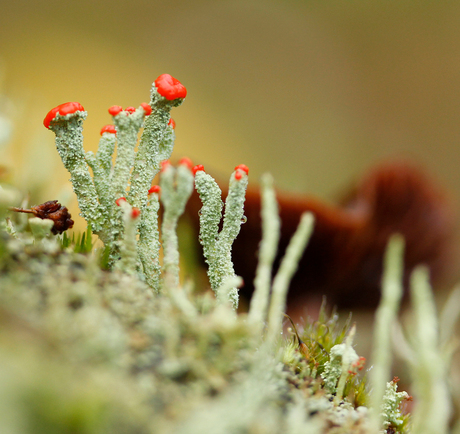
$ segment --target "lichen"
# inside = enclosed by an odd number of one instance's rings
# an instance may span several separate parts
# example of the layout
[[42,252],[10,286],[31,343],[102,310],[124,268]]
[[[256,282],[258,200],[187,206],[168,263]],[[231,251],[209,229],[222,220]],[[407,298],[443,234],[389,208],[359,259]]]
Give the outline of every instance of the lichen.
[[[82,213],[89,223],[86,233],[52,235],[52,220],[13,216],[8,209],[21,203],[21,195],[14,188],[0,187],[0,431],[11,433],[213,433],[256,432],[261,434],[309,432],[313,434],[370,433],[447,432],[451,405],[447,376],[453,350],[452,336],[459,309],[446,308],[438,335],[438,321],[425,268],[419,268],[413,273],[411,294],[416,321],[398,341],[413,373],[415,407],[413,423],[403,407],[409,394],[397,391],[397,380],[389,381],[391,326],[400,327],[397,317],[402,286],[402,239],[391,239],[386,255],[382,302],[377,314],[373,356],[369,384],[364,375],[365,360],[353,349],[353,337],[358,331],[349,319],[343,322],[323,306],[318,319],[284,330],[282,322],[290,279],[314,227],[314,216],[305,214],[273,280],[272,266],[278,243],[279,215],[271,178],[264,176],[262,216],[263,232],[255,294],[247,315],[237,313],[239,279],[232,264],[232,245],[244,220],[244,205],[248,168],[241,164],[231,173],[224,214],[219,184],[198,165],[191,171],[191,161],[182,159],[177,167],[165,162],[158,186],[150,187],[153,178],[172,151],[174,133],[169,111],[185,98],[185,87],[165,74],[154,82],[150,106],[142,103],[138,109],[110,107],[115,126],[104,127],[96,155],[83,152],[81,129],[85,112],[79,103],[64,104],[51,111],[45,122],[57,135],[57,148],[70,174]],[[203,203],[200,218],[200,237],[212,292],[180,275],[177,224],[194,185]],[[145,116],[144,130],[136,153],[136,137]],[[92,242],[92,231],[106,244],[103,248]],[[161,238],[159,228],[160,199],[163,209]],[[117,146],[119,157],[112,168],[112,156]],[[458,300],[458,290],[450,300]]]

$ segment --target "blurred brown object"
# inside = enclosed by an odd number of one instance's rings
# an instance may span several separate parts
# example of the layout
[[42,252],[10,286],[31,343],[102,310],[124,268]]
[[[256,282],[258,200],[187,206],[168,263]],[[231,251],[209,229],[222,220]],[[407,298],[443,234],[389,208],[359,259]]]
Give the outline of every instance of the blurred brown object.
[[42,204],[30,207],[32,209],[26,209],[13,207],[9,209],[16,212],[29,213],[41,219],[51,219],[54,223],[51,232],[56,235],[61,233],[73,227],[74,223],[68,210],[66,207],[61,205],[56,199],[52,201],[48,201]]
[[[276,270],[303,212],[310,211],[315,215],[315,229],[291,284],[288,296],[288,312],[298,318],[303,312],[305,305],[316,305],[325,295],[329,306],[335,305],[340,309],[375,308],[379,302],[383,254],[389,237],[394,233],[401,233],[406,238],[405,263],[405,281],[413,267],[422,263],[430,267],[433,283],[442,282],[453,270],[455,222],[453,205],[442,190],[427,175],[423,170],[408,162],[390,162],[374,167],[351,191],[337,207],[310,196],[277,192],[282,223],[279,249],[274,268]],[[236,273],[243,277],[245,284],[239,293],[244,297],[250,298],[254,288],[253,283],[257,262],[258,246],[261,238],[259,189],[251,186],[248,190],[245,206],[247,220],[234,244],[232,256]],[[191,206],[193,215],[198,225],[197,211],[201,205],[198,197],[194,196]]]

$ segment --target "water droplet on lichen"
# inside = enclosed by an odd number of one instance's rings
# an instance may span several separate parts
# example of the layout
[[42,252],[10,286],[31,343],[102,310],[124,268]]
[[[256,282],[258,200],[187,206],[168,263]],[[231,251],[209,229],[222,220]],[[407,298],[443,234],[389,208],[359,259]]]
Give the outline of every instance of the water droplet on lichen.
[[243,217],[241,219],[241,224],[243,224],[247,222],[247,218],[244,214]]

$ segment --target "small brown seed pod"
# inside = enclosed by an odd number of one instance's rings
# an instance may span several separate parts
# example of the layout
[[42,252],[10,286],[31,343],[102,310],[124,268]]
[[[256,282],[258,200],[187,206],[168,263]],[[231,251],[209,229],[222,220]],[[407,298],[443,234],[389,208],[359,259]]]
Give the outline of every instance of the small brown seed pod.
[[61,205],[56,199],[52,201],[48,201],[42,204],[30,207],[32,209],[26,209],[13,207],[9,209],[16,212],[30,213],[35,215],[33,216],[43,219],[48,219],[53,220],[54,224],[51,230],[53,234],[59,234],[73,227],[74,223],[67,208]]

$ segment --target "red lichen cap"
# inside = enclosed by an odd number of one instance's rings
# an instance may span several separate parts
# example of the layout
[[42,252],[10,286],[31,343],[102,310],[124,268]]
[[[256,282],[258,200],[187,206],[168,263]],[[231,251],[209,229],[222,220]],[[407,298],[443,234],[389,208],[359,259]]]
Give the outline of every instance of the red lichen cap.
[[116,134],[116,130],[115,126],[109,124],[104,126],[103,126],[100,132],[101,137],[104,133]]
[[135,112],[136,108],[135,110],[135,107],[130,106],[126,108],[125,111],[131,114]]
[[366,358],[361,356],[358,360],[359,361],[355,362],[356,366],[360,372],[363,369],[366,361]]
[[144,109],[145,115],[145,116],[149,116],[151,114],[152,110],[151,106],[149,104],[145,103],[141,103],[140,106]]
[[241,171],[236,171],[235,175],[235,179],[238,180],[240,180],[242,177],[243,176]]
[[191,171],[193,168],[193,164],[191,159],[187,157],[183,157],[179,162],[179,165],[184,165],[188,167]]
[[172,129],[175,129],[176,125],[176,124],[173,118],[170,118],[169,123],[168,121],[168,125],[172,127]]
[[174,100],[180,98],[185,98],[187,93],[186,88],[175,78],[168,74],[162,74],[154,82],[156,87],[159,94],[168,100]]
[[112,114],[110,115],[115,116],[119,114],[124,109],[120,106],[116,105],[112,106],[108,109],[109,114]]
[[117,206],[121,206],[122,201],[123,202],[126,202],[126,198],[125,197],[121,197],[119,198],[115,201]]
[[162,172],[166,170],[170,165],[171,167],[171,164],[169,160],[165,160],[160,163],[161,165],[160,171]]
[[192,172],[195,176],[198,171],[204,171],[204,166],[200,164],[201,165],[197,165],[193,167]]
[[237,170],[241,170],[245,172],[246,174],[247,175],[248,175],[249,169],[246,165],[242,164],[241,164],[237,166],[236,166],[234,170],[237,171]]
[[153,185],[148,191],[148,193],[149,195],[155,193],[159,194],[161,191],[161,187],[158,185]]
[[80,103],[76,102],[67,102],[56,107],[50,110],[46,116],[43,122],[44,126],[49,129],[51,121],[55,118],[58,113],[62,116],[75,113],[77,112],[84,111],[83,107]]
[[139,208],[135,207],[133,207],[131,213],[131,217],[134,219],[138,218],[140,216],[141,212]]

